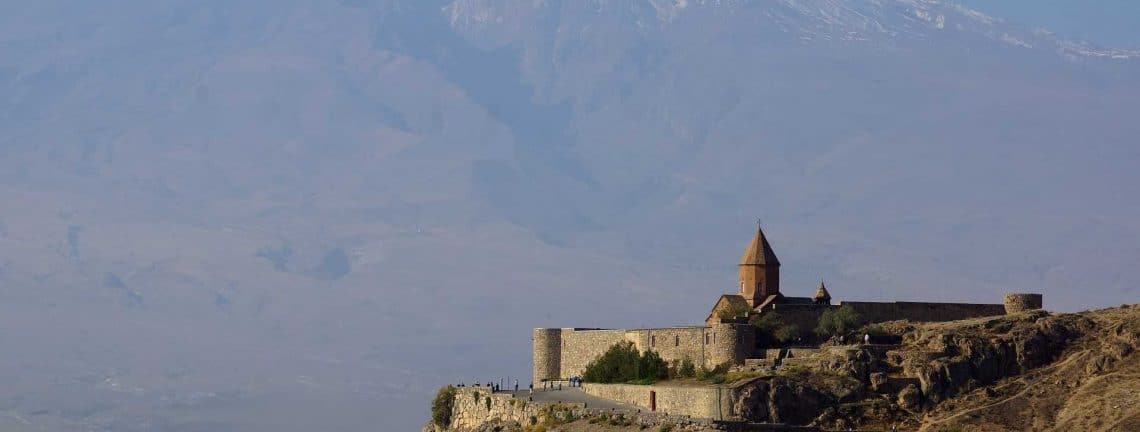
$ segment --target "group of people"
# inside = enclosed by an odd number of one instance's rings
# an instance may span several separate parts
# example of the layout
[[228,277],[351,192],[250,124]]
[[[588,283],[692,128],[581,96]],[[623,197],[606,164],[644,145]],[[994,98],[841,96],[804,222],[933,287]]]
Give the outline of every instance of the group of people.
[[[498,392],[502,391],[502,388],[504,379],[500,378],[498,383],[496,383],[492,380],[488,380],[485,386],[491,389],[492,392]],[[515,379],[513,385],[514,383],[514,391],[518,392],[519,386],[518,379]],[[481,387],[480,380],[475,380],[472,386],[475,387]],[[461,381],[457,385],[457,387],[466,387],[466,384]],[[531,384],[531,388],[533,392],[533,384]]]
[[[498,392],[503,391],[503,380],[501,377],[498,384],[492,380],[488,380],[485,384],[481,384],[479,380],[475,380],[471,387],[486,387],[490,388],[492,392]],[[542,390],[562,390],[562,381],[542,381]],[[570,376],[568,382],[570,387],[580,387],[582,382],[580,376]],[[513,391],[519,392],[519,382],[516,378],[513,383]],[[528,385],[528,390],[532,395],[536,385],[532,382]],[[462,388],[467,386],[465,382],[461,381],[455,386]]]

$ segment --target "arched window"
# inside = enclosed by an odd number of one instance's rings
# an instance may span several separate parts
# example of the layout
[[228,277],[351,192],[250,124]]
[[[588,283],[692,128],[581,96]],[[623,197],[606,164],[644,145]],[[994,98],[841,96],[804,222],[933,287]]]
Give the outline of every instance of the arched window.
[[679,335],[675,335],[675,346],[679,346],[679,339],[680,341]]

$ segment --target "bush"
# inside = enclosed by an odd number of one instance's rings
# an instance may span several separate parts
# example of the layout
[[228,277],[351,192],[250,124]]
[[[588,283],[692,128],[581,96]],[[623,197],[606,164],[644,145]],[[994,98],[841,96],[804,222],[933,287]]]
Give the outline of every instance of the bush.
[[888,337],[893,335],[879,324],[869,324],[862,328],[861,332],[877,338],[883,338]]
[[725,382],[727,379],[727,373],[731,366],[728,362],[715,366],[711,371],[702,365],[697,371],[697,379],[703,381],[719,384]]
[[747,316],[752,310],[746,306],[737,305],[731,307],[728,309],[724,309],[717,312],[717,317],[721,319],[730,319]]
[[668,364],[656,352],[648,351],[640,354],[631,342],[623,342],[614,345],[602,355],[588,364],[582,377],[585,382],[602,383],[628,383],[649,384],[668,377]]
[[786,324],[778,313],[774,312],[766,312],[752,319],[751,323],[756,329],[757,344],[761,346],[769,346],[790,341],[802,336],[799,327],[793,324]]
[[677,373],[678,377],[683,378],[692,378],[696,376],[696,369],[694,364],[689,358],[685,358],[681,363]]
[[450,385],[439,390],[432,403],[432,421],[437,425],[441,427],[446,428],[450,426],[453,407],[455,401],[456,389]]
[[861,319],[855,310],[848,306],[842,306],[838,308],[829,308],[820,316],[818,325],[814,332],[822,336],[828,337],[840,334],[844,334],[856,329],[861,325]]

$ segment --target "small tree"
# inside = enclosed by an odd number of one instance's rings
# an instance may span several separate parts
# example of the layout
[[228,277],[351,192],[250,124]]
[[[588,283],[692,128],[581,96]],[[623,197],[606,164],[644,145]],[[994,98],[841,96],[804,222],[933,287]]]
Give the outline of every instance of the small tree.
[[668,363],[661,358],[656,352],[648,351],[640,354],[633,344],[629,342],[621,342],[611,347],[603,354],[588,364],[583,374],[583,380],[587,382],[604,383],[615,383],[634,382],[648,383],[668,378]]
[[678,370],[678,376],[682,378],[692,378],[696,376],[696,369],[694,363],[687,357],[682,360],[681,364]]
[[756,329],[757,343],[764,346],[787,342],[801,335],[799,327],[797,325],[785,323],[780,315],[775,312],[768,311],[752,319],[751,323]]
[[861,325],[861,319],[856,311],[849,306],[842,306],[838,308],[829,308],[820,316],[818,325],[815,330],[817,334],[825,337],[834,335],[847,333],[857,328]]
[[796,339],[801,336],[801,332],[799,326],[792,324],[785,324],[776,329],[773,335],[776,340],[781,343],[785,343]]
[[450,385],[440,389],[433,400],[431,409],[432,411],[432,421],[437,425],[441,427],[446,428],[450,426],[452,413],[456,394],[456,388]]

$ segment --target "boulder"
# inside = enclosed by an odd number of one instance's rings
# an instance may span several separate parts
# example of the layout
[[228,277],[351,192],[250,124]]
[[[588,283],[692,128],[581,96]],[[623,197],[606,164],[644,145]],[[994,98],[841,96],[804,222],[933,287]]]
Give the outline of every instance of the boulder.
[[900,408],[910,411],[916,411],[920,406],[921,394],[918,388],[914,384],[909,384],[904,389],[899,392],[897,403]]

